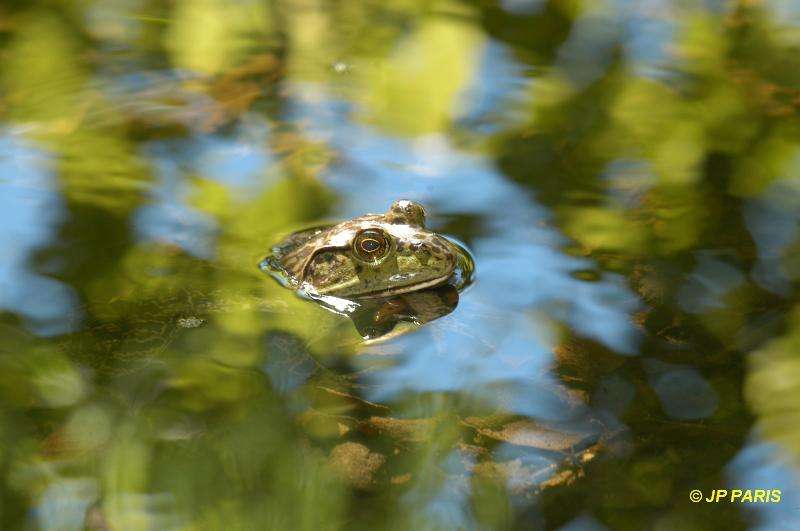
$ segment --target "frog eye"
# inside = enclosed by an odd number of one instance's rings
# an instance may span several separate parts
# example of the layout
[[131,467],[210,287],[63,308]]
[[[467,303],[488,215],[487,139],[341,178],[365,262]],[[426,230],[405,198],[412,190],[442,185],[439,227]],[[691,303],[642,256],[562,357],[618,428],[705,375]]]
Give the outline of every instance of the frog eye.
[[390,243],[389,239],[385,233],[379,230],[371,229],[367,229],[357,234],[353,241],[353,250],[358,258],[365,261],[377,261],[384,257],[390,249]]

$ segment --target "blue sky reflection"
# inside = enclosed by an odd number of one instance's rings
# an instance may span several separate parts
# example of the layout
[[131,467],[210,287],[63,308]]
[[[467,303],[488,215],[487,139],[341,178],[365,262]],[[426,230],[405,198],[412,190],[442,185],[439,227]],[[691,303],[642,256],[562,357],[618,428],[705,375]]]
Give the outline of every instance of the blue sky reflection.
[[765,531],[779,529],[796,529],[800,507],[800,472],[789,454],[777,444],[764,441],[756,432],[752,434],[748,443],[725,470],[730,484],[718,486],[719,488],[747,490],[764,489],[777,489],[781,491],[779,503],[744,503],[743,508],[755,516],[755,525],[749,529],[756,531]]
[[29,263],[30,256],[36,249],[48,243],[55,235],[57,226],[64,215],[63,201],[57,189],[50,156],[31,142],[13,133],[0,134],[0,234],[0,308],[13,311],[23,316],[28,327],[36,334],[45,336],[61,334],[69,330],[77,301],[71,289],[57,280],[35,273]]
[[212,216],[192,207],[191,202],[193,187],[192,178],[210,180],[226,187],[234,200],[243,201],[275,184],[268,171],[274,161],[265,148],[269,129],[263,121],[253,119],[242,124],[234,135],[227,137],[211,135],[194,137],[188,140],[151,142],[144,147],[144,156],[151,161],[158,179],[150,192],[152,200],[137,212],[134,219],[135,230],[140,240],[167,243],[178,246],[197,257],[208,258],[213,256],[217,231],[217,222]]

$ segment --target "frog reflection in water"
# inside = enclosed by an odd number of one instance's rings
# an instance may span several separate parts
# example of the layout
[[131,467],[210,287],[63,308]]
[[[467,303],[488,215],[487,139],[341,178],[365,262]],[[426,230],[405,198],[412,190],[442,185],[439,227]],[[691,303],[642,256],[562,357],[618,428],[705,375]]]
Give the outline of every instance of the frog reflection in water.
[[390,332],[399,321],[406,321],[421,324],[451,312],[458,302],[458,291],[469,283],[474,268],[472,259],[462,247],[425,228],[425,212],[420,204],[408,200],[398,200],[385,215],[367,215],[328,227],[305,230],[292,235],[262,262],[262,268],[276,275],[288,285],[329,308],[348,314],[363,337],[374,338]]

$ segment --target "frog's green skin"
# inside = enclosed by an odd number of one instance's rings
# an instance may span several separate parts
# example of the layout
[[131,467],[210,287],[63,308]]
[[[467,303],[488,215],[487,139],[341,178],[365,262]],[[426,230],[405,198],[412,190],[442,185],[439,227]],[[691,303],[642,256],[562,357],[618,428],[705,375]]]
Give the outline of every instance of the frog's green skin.
[[[425,212],[420,204],[407,200],[399,200],[394,203],[385,215],[370,214],[323,229],[295,233],[268,259],[270,266],[283,272],[292,285],[312,294],[349,298],[372,298],[403,294],[428,288],[445,283],[457,267],[462,251],[447,239],[425,228]],[[386,254],[377,260],[365,260],[354,251],[354,242],[357,236],[367,230],[379,230],[386,236],[388,247]]]

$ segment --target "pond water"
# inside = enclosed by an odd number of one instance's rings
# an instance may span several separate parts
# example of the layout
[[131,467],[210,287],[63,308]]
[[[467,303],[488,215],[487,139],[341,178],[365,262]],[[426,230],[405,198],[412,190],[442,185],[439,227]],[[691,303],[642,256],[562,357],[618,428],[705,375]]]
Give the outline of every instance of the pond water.
[[[81,1],[6,1],[0,7],[0,483],[0,529],[793,529],[800,520],[800,143],[800,10],[792,1],[621,1],[530,0],[359,2],[268,0]],[[473,283],[439,296],[450,303],[437,319],[364,341],[358,322],[286,290],[258,266],[293,231],[385,211],[398,198],[425,205],[428,228],[465,245],[476,262]]]

